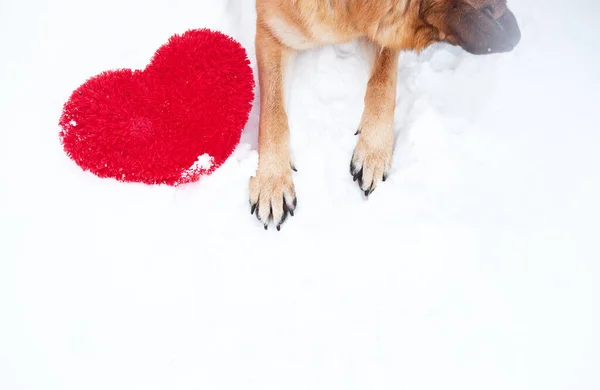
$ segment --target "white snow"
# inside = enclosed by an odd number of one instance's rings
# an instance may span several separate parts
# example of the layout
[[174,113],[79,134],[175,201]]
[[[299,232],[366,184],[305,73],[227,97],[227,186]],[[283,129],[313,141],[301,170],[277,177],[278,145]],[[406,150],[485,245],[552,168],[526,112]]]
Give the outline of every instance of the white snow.
[[200,155],[197,159],[187,170],[182,173],[181,178],[182,179],[180,183],[182,182],[186,183],[189,179],[190,176],[195,175],[201,173],[205,173],[212,167],[214,162],[213,157],[206,153]]
[[479,57],[445,45],[436,45],[419,56],[406,52],[401,58],[396,121],[397,141],[391,175],[365,202],[348,171],[368,75],[365,57],[354,43],[302,53],[293,64],[288,105],[298,200],[297,213],[279,231],[267,230],[250,214],[246,186],[256,166],[256,105],[237,151],[219,170],[199,182],[175,188],[118,183],[83,172],[61,151],[57,125],[63,103],[85,79],[106,69],[144,66],[155,50],[173,34],[206,26],[232,35],[246,47],[254,64],[254,15],[253,0],[157,1],[107,0],[97,3],[72,0],[5,1],[0,4],[0,257],[0,390],[184,389],[323,389],[600,390],[600,251],[598,247],[600,212],[600,129],[597,118],[600,99],[599,4],[596,0],[509,0],[524,36],[515,52]]

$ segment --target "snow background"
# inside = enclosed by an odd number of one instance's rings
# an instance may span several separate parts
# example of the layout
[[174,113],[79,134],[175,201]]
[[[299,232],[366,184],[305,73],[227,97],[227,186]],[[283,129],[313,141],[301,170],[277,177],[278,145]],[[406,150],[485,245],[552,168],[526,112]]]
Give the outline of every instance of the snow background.
[[0,308],[0,389],[279,389],[552,389],[577,390],[600,389],[599,197],[600,133],[597,123],[600,96],[599,3],[594,0],[510,0],[524,35],[518,48],[510,54],[476,57],[446,45],[437,45],[418,56],[407,52],[401,59],[396,128],[398,137],[391,176],[365,201],[347,171],[369,71],[356,43],[302,53],[294,67],[289,113],[299,206],[296,215],[281,228],[265,231],[249,210],[246,184],[256,165],[256,109],[252,114],[238,150],[220,170],[197,183],[176,188],[117,183],[81,171],[62,151],[57,135],[60,110],[72,91],[89,77],[109,68],[142,68],[167,37],[191,28],[210,27],[232,35],[246,47],[253,62],[254,5],[252,0],[107,0],[92,3],[72,0],[3,0],[0,6]]

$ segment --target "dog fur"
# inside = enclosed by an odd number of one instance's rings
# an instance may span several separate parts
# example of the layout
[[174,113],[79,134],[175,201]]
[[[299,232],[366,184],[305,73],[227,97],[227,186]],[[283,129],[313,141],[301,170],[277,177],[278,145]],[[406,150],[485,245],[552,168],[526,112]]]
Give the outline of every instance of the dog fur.
[[256,0],[257,18],[255,41],[260,91],[260,112],[258,142],[259,163],[256,174],[250,179],[249,190],[251,208],[266,229],[271,219],[278,230],[289,214],[293,216],[297,203],[292,175],[295,168],[290,156],[288,120],[284,105],[284,79],[286,68],[296,52],[326,45],[364,39],[374,49],[373,65],[365,96],[364,109],[358,130],[358,141],[350,162],[350,173],[366,196],[370,195],[381,181],[385,181],[391,164],[393,144],[393,124],[399,53],[404,50],[420,51],[433,43],[442,41],[457,45],[474,54],[487,54],[511,51],[520,40],[520,31],[515,18],[504,0]]

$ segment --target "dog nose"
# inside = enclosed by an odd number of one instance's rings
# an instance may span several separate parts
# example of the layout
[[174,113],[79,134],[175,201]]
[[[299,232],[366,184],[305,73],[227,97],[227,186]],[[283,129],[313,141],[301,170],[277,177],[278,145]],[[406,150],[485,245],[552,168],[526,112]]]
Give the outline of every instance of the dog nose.
[[517,46],[521,39],[521,32],[517,21],[514,15],[510,10],[506,10],[504,13],[497,21],[498,24],[503,31],[500,38],[499,47],[502,51],[510,51]]

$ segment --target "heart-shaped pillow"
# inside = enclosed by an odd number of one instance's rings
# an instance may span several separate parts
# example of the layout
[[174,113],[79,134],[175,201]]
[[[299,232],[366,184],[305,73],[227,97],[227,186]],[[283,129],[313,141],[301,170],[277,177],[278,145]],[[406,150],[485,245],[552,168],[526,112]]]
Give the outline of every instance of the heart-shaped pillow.
[[65,104],[59,123],[61,141],[66,152],[80,167],[102,177],[111,177],[121,181],[176,185],[198,180],[201,175],[211,173],[229,157],[239,142],[242,130],[247,122],[254,97],[254,79],[246,51],[238,42],[222,33],[201,29],[174,36],[157,50],[148,66],[143,70],[122,69],[104,72],[89,79],[76,90]]

